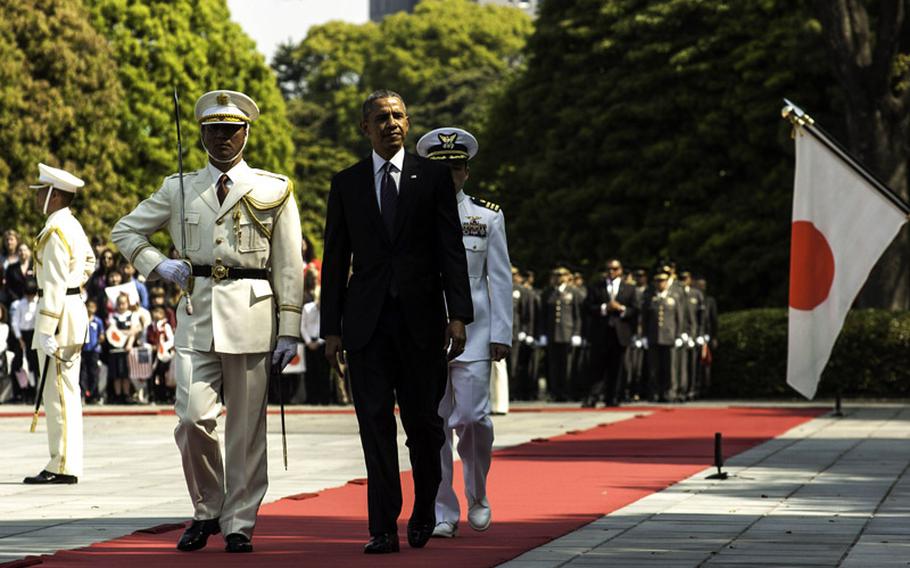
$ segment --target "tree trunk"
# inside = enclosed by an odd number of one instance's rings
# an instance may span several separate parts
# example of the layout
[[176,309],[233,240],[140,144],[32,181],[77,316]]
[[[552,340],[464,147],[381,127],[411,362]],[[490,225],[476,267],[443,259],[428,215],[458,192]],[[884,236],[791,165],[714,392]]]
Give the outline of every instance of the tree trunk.
[[[897,91],[901,77],[894,77],[894,62],[899,50],[908,0],[882,0],[878,3],[877,26],[872,31],[864,0],[813,0],[814,9],[823,25],[825,37],[831,52],[834,71],[844,92],[846,105],[847,145],[859,160],[906,201],[910,194],[910,88]],[[897,309],[910,309],[910,232],[905,226],[877,264],[857,300],[858,306]]]

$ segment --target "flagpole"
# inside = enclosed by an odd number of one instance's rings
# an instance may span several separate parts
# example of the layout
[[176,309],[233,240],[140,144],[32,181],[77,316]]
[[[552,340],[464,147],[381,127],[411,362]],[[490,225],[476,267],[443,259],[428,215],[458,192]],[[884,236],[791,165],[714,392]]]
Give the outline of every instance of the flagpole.
[[791,122],[797,130],[804,130],[808,132],[820,142],[837,155],[851,168],[905,215],[910,216],[910,205],[852,156],[849,151],[815,123],[814,119],[799,107],[785,98],[785,106],[781,112],[783,118]]

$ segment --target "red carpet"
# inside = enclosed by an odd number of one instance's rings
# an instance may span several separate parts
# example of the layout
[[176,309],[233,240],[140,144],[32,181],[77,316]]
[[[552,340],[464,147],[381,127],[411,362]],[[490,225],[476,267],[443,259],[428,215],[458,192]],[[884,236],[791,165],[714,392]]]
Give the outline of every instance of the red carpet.
[[[702,470],[713,462],[713,433],[723,431],[725,456],[730,457],[827,411],[822,409],[723,408],[660,408],[648,416],[534,442],[496,453],[488,485],[494,521],[490,531],[476,534],[463,520],[459,537],[453,540],[433,539],[424,550],[412,550],[406,544],[404,523],[400,525],[402,553],[380,557],[362,555],[361,548],[367,537],[365,485],[353,483],[321,492],[317,497],[302,494],[263,506],[254,539],[255,555],[226,555],[221,537],[213,537],[205,550],[189,554],[176,552],[174,546],[181,532],[139,533],[88,547],[40,558],[42,567],[143,567],[262,566],[335,566],[346,568],[361,566],[435,566],[484,567],[499,564]],[[402,477],[406,495],[412,495],[409,474]],[[407,496],[403,516],[405,522],[411,506]]]

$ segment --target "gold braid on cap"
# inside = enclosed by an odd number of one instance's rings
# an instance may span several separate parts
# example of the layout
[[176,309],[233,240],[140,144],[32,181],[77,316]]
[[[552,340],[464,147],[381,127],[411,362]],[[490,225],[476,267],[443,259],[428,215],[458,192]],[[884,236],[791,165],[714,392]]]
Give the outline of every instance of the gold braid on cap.
[[250,123],[250,118],[238,116],[235,114],[219,113],[206,116],[200,119],[200,124],[205,124],[211,122],[225,122]]

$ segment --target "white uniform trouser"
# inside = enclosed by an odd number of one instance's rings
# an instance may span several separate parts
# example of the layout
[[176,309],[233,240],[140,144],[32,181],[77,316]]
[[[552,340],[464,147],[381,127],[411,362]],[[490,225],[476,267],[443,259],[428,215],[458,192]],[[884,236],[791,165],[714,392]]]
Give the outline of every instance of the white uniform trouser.
[[486,497],[486,480],[490,467],[493,442],[493,426],[490,416],[490,380],[491,364],[490,360],[467,362],[452,361],[449,366],[449,375],[445,392],[439,407],[439,413],[445,423],[445,443],[441,450],[442,478],[436,500],[436,523],[445,521],[457,523],[460,517],[459,503],[453,488],[453,429],[459,438],[457,450],[462,462],[465,485],[465,494],[468,506]]
[[[177,347],[175,356],[177,383],[175,410],[179,421],[175,431],[175,439],[181,452],[184,472],[189,492],[194,505],[194,520],[219,518],[222,534],[241,533],[251,539],[259,507],[268,487],[266,440],[267,370],[268,353],[242,354],[224,354]],[[225,424],[225,466],[222,462],[219,439],[216,430],[216,420],[221,410],[219,394],[222,388],[227,409]]]
[[44,469],[51,473],[81,476],[83,469],[83,424],[81,394],[79,379],[81,363],[81,345],[62,348],[62,357],[69,362],[62,362],[55,359],[46,360],[44,353],[39,351],[39,371],[43,374],[45,365],[49,364],[43,394],[46,417],[50,460]]

